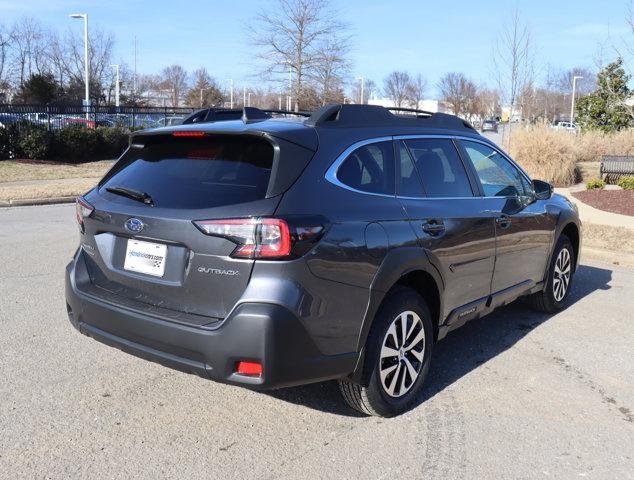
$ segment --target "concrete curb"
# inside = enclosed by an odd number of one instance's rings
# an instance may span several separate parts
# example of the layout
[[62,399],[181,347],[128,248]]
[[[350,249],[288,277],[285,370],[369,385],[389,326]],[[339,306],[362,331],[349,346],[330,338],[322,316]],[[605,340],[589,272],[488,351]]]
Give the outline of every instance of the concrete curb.
[[619,252],[611,250],[603,250],[591,247],[582,246],[581,257],[581,261],[583,264],[584,259],[588,258],[603,261],[614,264],[629,267],[634,267],[634,254],[626,252]]
[[76,199],[76,196],[63,196],[61,197],[56,197],[36,199],[21,199],[5,201],[0,201],[0,207],[34,206],[42,205],[61,204],[74,203]]

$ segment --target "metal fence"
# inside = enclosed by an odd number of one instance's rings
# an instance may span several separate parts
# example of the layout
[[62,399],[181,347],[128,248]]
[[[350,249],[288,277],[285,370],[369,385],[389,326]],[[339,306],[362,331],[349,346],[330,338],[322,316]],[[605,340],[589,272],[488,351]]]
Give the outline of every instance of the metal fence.
[[14,123],[22,126],[37,125],[45,126],[49,130],[59,129],[71,126],[81,126],[89,128],[104,127],[121,127],[131,129],[149,128],[179,124],[190,114],[197,109],[190,108],[134,107],[94,106],[85,107],[81,105],[63,105],[59,106],[35,105],[0,104],[0,126]]

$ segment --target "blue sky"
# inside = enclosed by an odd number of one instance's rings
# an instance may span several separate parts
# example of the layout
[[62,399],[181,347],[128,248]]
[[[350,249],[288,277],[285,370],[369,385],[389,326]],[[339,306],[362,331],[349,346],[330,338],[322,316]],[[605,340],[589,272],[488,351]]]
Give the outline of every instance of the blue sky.
[[[516,2],[500,0],[494,2],[457,0],[441,2],[428,0],[349,0],[331,2],[350,25],[354,48],[351,55],[353,75],[374,79],[380,86],[385,75],[394,69],[425,74],[433,90],[439,76],[449,71],[461,71],[479,83],[495,84],[491,72],[491,52],[493,41],[516,7],[532,28],[539,72],[549,64],[557,68],[594,65],[598,43],[619,43],[625,38],[634,40],[624,20],[629,0],[529,0]],[[219,80],[234,78],[237,83],[255,83],[251,74],[257,72],[245,28],[259,9],[274,9],[276,1],[252,0],[223,1],[135,0],[0,0],[0,23],[9,23],[22,16],[32,16],[58,31],[81,28],[80,21],[68,19],[67,14],[75,12],[89,12],[91,24],[112,32],[117,39],[115,59],[132,65],[133,37],[137,34],[139,45],[139,72],[155,73],[168,64],[179,63],[189,70],[204,66]],[[613,56],[612,50],[607,48],[607,56]]]

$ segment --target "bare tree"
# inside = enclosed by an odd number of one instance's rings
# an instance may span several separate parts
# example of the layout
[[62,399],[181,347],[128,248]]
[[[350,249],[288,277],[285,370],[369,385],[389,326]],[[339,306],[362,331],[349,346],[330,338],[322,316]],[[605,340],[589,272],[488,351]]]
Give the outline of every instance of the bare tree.
[[474,105],[475,108],[474,115],[478,120],[483,121],[500,115],[501,111],[499,91],[484,87],[477,88],[477,93]]
[[393,71],[384,79],[384,89],[385,93],[393,102],[397,108],[401,108],[408,102],[409,98],[411,83],[410,75],[406,72],[400,71]]
[[178,107],[180,103],[181,98],[185,91],[187,86],[187,73],[182,66],[175,64],[168,67],[164,68],[161,74],[162,88],[170,92],[171,107]]
[[9,50],[11,43],[10,34],[3,25],[0,25],[0,88],[4,88],[2,86],[8,83],[6,77],[5,77],[8,64],[8,60]]
[[316,74],[315,69],[324,61],[323,48],[329,42],[337,44],[341,37],[341,32],[345,31],[343,23],[339,21],[327,0],[278,0],[277,8],[271,11],[260,11],[250,31],[254,45],[259,48],[259,59],[265,62],[265,74],[276,76],[283,82],[287,81],[285,77],[290,68],[292,77],[290,91],[295,103],[295,110],[299,110],[307,79]]
[[222,104],[224,100],[224,96],[221,89],[215,79],[207,71],[204,67],[193,72],[192,77],[194,82],[191,88],[186,95],[186,103],[190,106],[197,107],[210,106],[214,106]]
[[322,106],[328,103],[343,102],[343,89],[344,77],[349,73],[349,62],[345,59],[349,49],[349,45],[347,39],[336,39],[326,41],[322,47],[318,51],[314,72],[309,75],[313,81],[320,97],[320,102]]
[[473,115],[476,109],[477,86],[462,73],[451,72],[444,75],[440,80],[438,84],[438,88],[441,94],[441,98],[451,106],[454,114],[458,116],[465,115]]
[[[531,35],[531,31],[528,25],[521,20],[519,12],[515,10],[510,20],[500,34],[493,48],[493,63],[497,76],[498,86],[501,93],[510,110],[509,116],[511,120],[516,110],[518,98],[521,93],[532,80],[533,72],[533,53]],[[508,141],[510,146],[510,127]]]
[[410,103],[413,108],[420,108],[420,103],[424,100],[424,96],[426,92],[427,88],[427,81],[421,74],[417,74],[416,77],[411,80],[408,89],[408,99]]
[[12,59],[14,66],[17,79],[17,84],[21,86],[28,77],[35,73],[42,73],[42,67],[41,63],[43,48],[42,42],[43,36],[42,28],[39,22],[32,18],[24,17],[13,25],[11,32],[12,54]]
[[371,79],[364,78],[363,91],[363,100],[361,97],[361,84],[360,80],[356,80],[352,83],[352,87],[350,93],[350,98],[355,103],[360,101],[361,103],[365,104],[369,103],[369,100],[375,96],[379,91],[379,89],[375,82]]

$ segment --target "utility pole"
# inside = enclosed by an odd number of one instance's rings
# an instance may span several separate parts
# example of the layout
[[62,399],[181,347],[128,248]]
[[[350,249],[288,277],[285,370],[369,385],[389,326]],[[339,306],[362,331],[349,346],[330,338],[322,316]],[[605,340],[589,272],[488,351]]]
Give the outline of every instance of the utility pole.
[[247,102],[247,106],[251,107],[251,96],[252,92],[248,92]]
[[243,86],[243,107],[246,106],[246,96],[247,98],[246,90],[246,86]]
[[203,103],[203,90],[201,87],[200,92],[200,106],[202,109]]
[[574,119],[574,112],[575,98],[576,80],[584,78],[581,76],[574,76],[573,78],[572,99],[571,104],[570,125],[572,128],[573,124],[572,126]]
[[84,19],[84,51],[85,73],[85,94],[84,105],[86,113],[86,120],[89,120],[89,108],[90,104],[89,89],[89,59],[88,52],[89,48],[88,39],[88,13],[82,14],[71,14],[69,18],[80,19]]
[[120,75],[119,77],[120,69],[120,65],[116,64],[115,65],[111,65],[111,67],[115,68],[116,73],[115,94],[115,105],[118,109],[120,105]]
[[360,77],[358,77],[357,80],[360,80],[361,87],[360,91],[361,95],[360,104],[364,104],[365,103],[364,92],[364,77],[362,76]]

